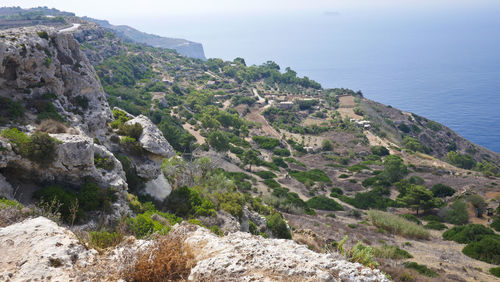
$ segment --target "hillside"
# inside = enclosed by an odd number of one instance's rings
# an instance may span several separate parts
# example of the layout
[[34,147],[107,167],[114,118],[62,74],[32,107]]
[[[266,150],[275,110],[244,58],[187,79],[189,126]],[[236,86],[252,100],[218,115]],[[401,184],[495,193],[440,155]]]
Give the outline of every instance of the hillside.
[[[107,261],[106,255],[123,249],[130,235],[152,245],[181,231],[190,233],[177,247],[193,247],[201,253],[192,264],[172,264],[182,268],[183,278],[212,279],[216,273],[228,277],[279,280],[304,279],[384,280],[378,270],[397,281],[492,281],[496,279],[489,271],[498,265],[500,220],[498,183],[500,155],[470,142],[440,123],[366,99],[361,92],[342,88],[326,89],[307,77],[300,78],[291,68],[282,69],[274,62],[248,66],[242,58],[226,61],[215,59],[202,60],[185,57],[174,51],[125,41],[94,23],[78,19],[79,26],[71,31],[47,26],[27,27],[1,31],[0,58],[0,96],[5,107],[0,110],[0,193],[9,200],[0,200],[0,226],[0,234],[9,234],[36,216],[48,217],[76,233],[84,244],[100,252],[97,262]],[[328,264],[335,259],[343,262],[334,270]],[[311,261],[311,269],[302,269],[299,262]],[[139,266],[122,261],[125,268],[138,270]],[[274,257],[276,265],[269,268],[265,263]],[[347,262],[357,263],[358,271],[352,270]],[[475,233],[465,240],[463,232]]]

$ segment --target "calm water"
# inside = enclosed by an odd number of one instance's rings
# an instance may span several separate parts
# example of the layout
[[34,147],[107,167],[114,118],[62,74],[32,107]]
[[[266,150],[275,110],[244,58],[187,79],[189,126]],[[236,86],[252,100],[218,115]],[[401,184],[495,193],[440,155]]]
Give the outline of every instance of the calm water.
[[180,37],[203,43],[207,57],[217,57],[229,60],[239,57],[245,58],[247,64],[259,64],[268,60],[274,60],[284,68],[289,65],[298,72],[320,82],[325,87],[346,87],[362,91],[367,98],[430,118],[446,125],[467,139],[500,153],[500,4],[492,7],[465,7],[443,11],[410,10],[396,11],[358,11],[354,10],[325,13],[245,16],[231,16],[227,15],[191,18],[124,19],[117,23],[126,23],[144,31],[162,35]]

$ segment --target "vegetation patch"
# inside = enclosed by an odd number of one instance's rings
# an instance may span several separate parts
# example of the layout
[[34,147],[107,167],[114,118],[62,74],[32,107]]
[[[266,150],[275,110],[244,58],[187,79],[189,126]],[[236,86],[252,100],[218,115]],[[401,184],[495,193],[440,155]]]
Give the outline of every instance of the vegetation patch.
[[270,137],[262,136],[253,136],[252,139],[254,141],[263,149],[264,149],[272,150],[273,149],[280,144],[280,141],[278,139]]
[[368,216],[374,225],[383,229],[387,231],[392,234],[396,234],[405,237],[409,238],[422,239],[429,239],[431,234],[427,230],[415,223],[407,220],[399,216],[380,211],[370,210],[368,212]]
[[447,226],[444,224],[440,222],[435,221],[431,221],[427,223],[429,224],[424,225],[424,228],[428,229],[437,230],[442,230],[447,229]]
[[328,177],[324,171],[317,169],[311,169],[313,170],[305,171],[306,172],[300,171],[292,171],[291,170],[290,175],[299,181],[305,184],[308,180],[313,182],[317,182],[332,183],[331,179]]
[[493,230],[483,225],[479,224],[469,224],[462,226],[457,226],[450,229],[443,233],[443,240],[451,240],[461,244],[467,244],[467,243],[480,241],[483,237],[488,236],[494,234]]
[[500,235],[485,235],[478,241],[472,242],[466,245],[462,251],[466,255],[472,258],[486,262],[492,264],[500,264]]
[[345,209],[339,204],[339,203],[332,199],[324,196],[316,196],[306,201],[307,206],[310,208],[321,210],[334,211],[341,211]]
[[405,250],[399,248],[399,247],[392,245],[387,245],[385,244],[381,246],[374,248],[374,256],[378,258],[393,259],[399,260],[400,259],[404,259],[413,258],[413,256]]
[[273,172],[267,171],[257,171],[259,172],[254,172],[254,174],[255,174],[262,178],[263,179],[270,179],[278,177]]
[[406,268],[415,270],[419,273],[428,277],[435,277],[439,276],[438,273],[430,269],[425,265],[422,265],[415,262],[404,262],[403,264]]
[[266,217],[267,222],[267,226],[273,235],[274,237],[279,238],[286,239],[290,239],[292,238],[291,233],[285,221],[280,213],[274,213]]

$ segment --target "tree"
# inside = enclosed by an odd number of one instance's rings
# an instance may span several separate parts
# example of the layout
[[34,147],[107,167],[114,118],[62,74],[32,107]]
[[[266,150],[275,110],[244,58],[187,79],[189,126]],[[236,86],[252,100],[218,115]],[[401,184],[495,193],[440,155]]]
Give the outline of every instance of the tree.
[[209,145],[213,147],[216,151],[221,152],[225,152],[229,150],[230,146],[229,141],[230,141],[228,137],[222,132],[218,130],[211,132],[208,137],[208,141]]
[[322,142],[322,149],[325,151],[331,151],[333,150],[333,146],[331,141],[327,139],[324,139]]
[[257,154],[255,150],[250,149],[246,151],[245,151],[243,155],[243,163],[246,165],[250,165],[250,171],[252,171],[252,164],[256,165],[259,163],[259,159]]
[[487,203],[485,201],[481,196],[477,195],[471,195],[468,197],[468,201],[472,204],[476,211],[476,216],[479,218],[481,218],[484,211],[487,207]]
[[407,168],[400,156],[392,155],[388,155],[390,156],[387,156],[384,162],[384,167],[383,175],[391,184],[400,180],[408,173]]
[[452,187],[442,184],[435,184],[431,189],[435,197],[442,197],[440,198],[451,196],[456,192]]
[[416,210],[417,216],[420,209],[426,210],[431,209],[436,207],[440,205],[440,200],[433,197],[433,193],[429,190],[423,186],[417,185],[411,185],[406,188],[406,193],[402,196],[397,198],[397,203],[406,207]]

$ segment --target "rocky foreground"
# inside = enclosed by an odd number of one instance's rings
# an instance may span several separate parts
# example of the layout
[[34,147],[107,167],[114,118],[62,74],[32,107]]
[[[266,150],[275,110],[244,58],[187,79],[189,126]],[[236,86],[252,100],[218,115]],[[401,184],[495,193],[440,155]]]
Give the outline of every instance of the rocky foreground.
[[[389,281],[380,271],[367,268],[359,264],[346,261],[338,255],[316,253],[290,240],[274,239],[267,239],[241,232],[232,233],[224,237],[219,237],[204,228],[188,224],[179,224],[174,226],[170,234],[173,238],[183,238],[183,243],[193,255],[194,263],[188,280],[199,281],[326,281]],[[140,251],[152,243],[151,241],[137,240],[129,238],[115,248],[98,252],[83,245],[73,232],[44,217],[30,219],[0,229],[0,270],[0,280],[9,281],[43,280],[60,281],[73,281],[97,278],[110,281],[120,279],[128,267],[132,266]]]

